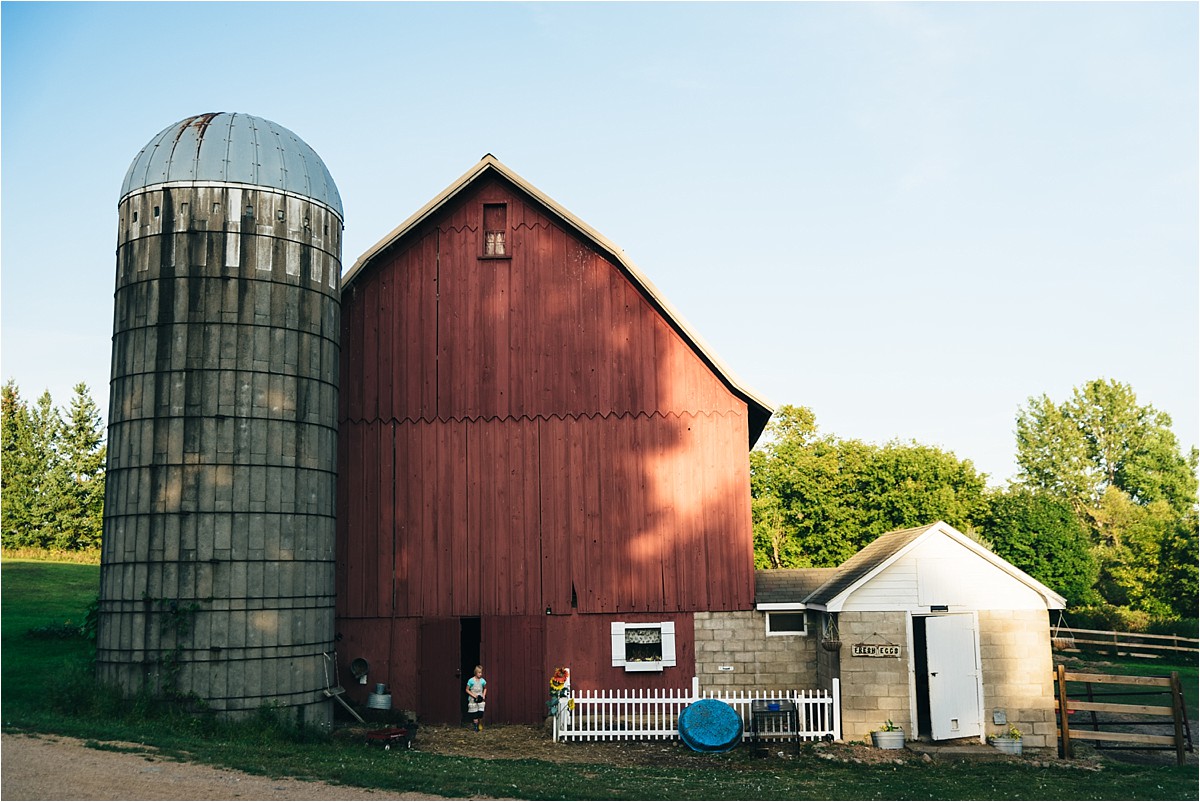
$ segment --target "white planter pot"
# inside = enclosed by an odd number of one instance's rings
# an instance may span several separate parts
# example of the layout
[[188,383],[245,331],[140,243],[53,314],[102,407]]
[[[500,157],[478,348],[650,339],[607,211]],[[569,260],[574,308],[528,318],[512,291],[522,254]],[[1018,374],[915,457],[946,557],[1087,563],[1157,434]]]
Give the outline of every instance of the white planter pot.
[[905,742],[904,731],[900,729],[889,731],[873,731],[871,734],[873,743],[877,748],[894,750],[903,749]]
[[1000,751],[1007,754],[1022,755],[1022,739],[1018,738],[997,737],[993,739],[993,745]]

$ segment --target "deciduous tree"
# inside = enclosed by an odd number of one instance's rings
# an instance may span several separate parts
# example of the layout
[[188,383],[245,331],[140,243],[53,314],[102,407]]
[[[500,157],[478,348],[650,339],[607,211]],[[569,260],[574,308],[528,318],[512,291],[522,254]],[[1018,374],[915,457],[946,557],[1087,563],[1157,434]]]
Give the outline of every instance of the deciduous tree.
[[880,534],[895,529],[932,523],[940,519],[962,528],[969,528],[974,514],[983,507],[984,477],[976,472],[972,464],[940,450],[915,443],[892,442],[881,446],[819,434],[812,411],[802,407],[784,406],[777,412],[768,428],[766,443],[751,454],[752,509],[754,514],[756,566],[761,567],[822,567],[839,565]]
[[[1048,494],[1070,505],[1089,532],[1099,569],[1097,588],[1107,603],[1159,616],[1180,615],[1184,609],[1195,607],[1181,599],[1163,577],[1176,576],[1185,584],[1197,560],[1194,551],[1187,557],[1180,546],[1195,541],[1198,451],[1194,446],[1185,456],[1171,428],[1171,417],[1149,405],[1140,405],[1131,386],[1099,378],[1073,390],[1071,398],[1058,404],[1045,395],[1030,400],[1017,416],[1017,456],[1020,484],[1032,490]],[[1184,560],[1182,567],[1170,561]]]
[[987,511],[980,522],[981,532],[994,552],[1064,596],[1072,606],[1090,604],[1098,600],[1095,588],[1098,570],[1087,531],[1068,504],[1044,494],[1021,488],[999,491],[990,496]]

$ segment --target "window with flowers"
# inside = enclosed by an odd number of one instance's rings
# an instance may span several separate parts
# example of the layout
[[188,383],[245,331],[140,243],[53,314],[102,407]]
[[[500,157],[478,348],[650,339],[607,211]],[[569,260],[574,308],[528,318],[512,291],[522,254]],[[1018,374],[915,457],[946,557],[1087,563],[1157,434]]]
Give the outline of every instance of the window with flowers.
[[612,622],[612,666],[622,667],[627,671],[659,671],[676,665],[675,622],[630,623]]

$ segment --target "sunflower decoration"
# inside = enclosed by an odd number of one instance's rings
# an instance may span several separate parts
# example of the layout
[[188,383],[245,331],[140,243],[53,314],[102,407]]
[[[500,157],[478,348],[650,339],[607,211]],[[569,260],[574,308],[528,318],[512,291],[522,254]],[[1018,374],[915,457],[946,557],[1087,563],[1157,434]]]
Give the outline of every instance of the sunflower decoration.
[[[564,697],[569,697],[569,691],[566,686],[569,682],[569,669],[562,667],[558,667],[554,671],[549,682],[550,691],[547,706],[550,715],[556,715],[559,711],[559,700]],[[568,698],[567,709],[573,709],[573,699]]]

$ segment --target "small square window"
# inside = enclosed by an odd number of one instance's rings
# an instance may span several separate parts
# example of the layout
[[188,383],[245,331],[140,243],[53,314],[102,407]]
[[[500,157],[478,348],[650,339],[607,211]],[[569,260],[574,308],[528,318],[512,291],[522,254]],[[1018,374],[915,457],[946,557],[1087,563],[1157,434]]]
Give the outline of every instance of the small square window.
[[483,224],[484,240],[483,255],[496,257],[509,255],[507,239],[507,204],[483,204]]
[[807,634],[806,621],[806,613],[802,611],[772,611],[766,613],[766,633],[768,637],[775,636],[802,636]]

